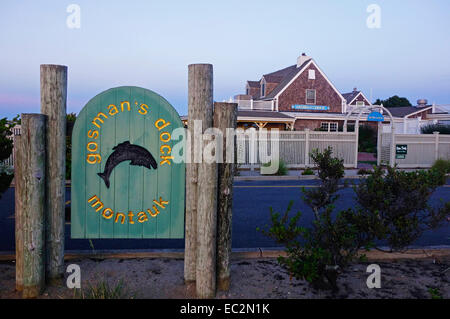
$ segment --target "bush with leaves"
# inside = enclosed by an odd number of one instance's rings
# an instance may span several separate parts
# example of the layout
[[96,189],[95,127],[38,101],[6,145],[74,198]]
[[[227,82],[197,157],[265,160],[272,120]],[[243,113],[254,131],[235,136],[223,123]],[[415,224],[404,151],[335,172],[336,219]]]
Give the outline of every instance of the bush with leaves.
[[278,258],[279,263],[286,268],[293,277],[308,280],[315,288],[337,290],[337,279],[340,271],[344,268],[355,258],[362,247],[370,247],[371,242],[364,236],[360,234],[356,226],[364,223],[358,219],[361,215],[355,215],[351,209],[334,214],[334,203],[338,198],[339,181],[344,175],[343,160],[331,157],[333,151],[329,148],[322,152],[314,150],[311,155],[313,161],[317,167],[321,183],[319,187],[308,190],[303,189],[305,202],[312,208],[314,215],[313,224],[307,228],[298,226],[301,216],[300,212],[293,216],[289,216],[293,203],[289,203],[287,210],[281,214],[270,209],[271,217],[271,224],[262,230],[263,233],[286,247],[287,256]]
[[387,168],[387,174],[379,167],[374,167],[373,173],[354,187],[358,206],[359,214],[366,219],[365,225],[359,225],[360,232],[368,234],[373,239],[385,241],[391,251],[403,251],[422,235],[424,231],[441,227],[450,216],[450,201],[439,207],[432,207],[429,203],[430,197],[437,187],[445,183],[445,177],[442,171],[435,169],[409,172],[401,171],[391,167]]

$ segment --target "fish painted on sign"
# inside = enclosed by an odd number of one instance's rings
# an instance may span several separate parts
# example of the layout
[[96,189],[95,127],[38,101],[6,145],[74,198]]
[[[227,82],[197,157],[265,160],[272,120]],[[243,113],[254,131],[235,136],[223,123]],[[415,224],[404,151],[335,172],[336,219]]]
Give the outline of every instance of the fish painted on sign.
[[157,169],[157,162],[149,151],[143,147],[136,145],[132,144],[128,141],[119,144],[113,148],[114,152],[109,156],[106,162],[105,168],[103,173],[97,173],[104,181],[107,188],[109,188],[110,184],[110,180],[109,179],[112,172],[115,167],[122,162],[131,160],[130,165],[139,166],[143,166],[149,169],[154,168],[152,169]]

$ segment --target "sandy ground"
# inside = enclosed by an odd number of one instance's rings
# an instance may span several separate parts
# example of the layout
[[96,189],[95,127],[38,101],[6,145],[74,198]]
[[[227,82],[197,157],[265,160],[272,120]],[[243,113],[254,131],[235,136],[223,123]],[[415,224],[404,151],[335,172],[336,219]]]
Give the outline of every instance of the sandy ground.
[[[339,280],[340,292],[334,293],[327,291],[317,291],[313,289],[303,280],[290,279],[286,271],[278,265],[274,258],[232,260],[232,280],[229,293],[218,292],[217,298],[331,298],[431,298],[430,288],[436,289],[443,298],[450,299],[450,256],[438,261],[431,259],[382,262],[377,263],[381,268],[381,289],[367,289],[366,280],[369,274],[365,272],[368,265],[375,262],[353,264],[342,275]],[[67,265],[74,263],[80,265],[82,276],[82,288],[86,289],[90,285],[94,286],[101,282],[107,281],[112,287],[123,279],[125,298],[194,298],[193,289],[184,285],[183,276],[183,259],[158,258],[147,259],[109,259],[99,260],[93,259],[71,260]],[[0,262],[0,298],[20,298],[20,294],[15,291],[15,266],[13,262]],[[64,287],[51,287],[46,289],[41,298],[74,298],[74,291]]]

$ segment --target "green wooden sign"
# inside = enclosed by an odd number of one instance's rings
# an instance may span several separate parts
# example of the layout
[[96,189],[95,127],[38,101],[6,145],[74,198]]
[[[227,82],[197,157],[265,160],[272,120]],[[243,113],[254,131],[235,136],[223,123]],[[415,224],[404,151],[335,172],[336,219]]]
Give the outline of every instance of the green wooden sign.
[[174,163],[171,151],[175,143],[171,137],[173,129],[183,127],[178,113],[163,97],[149,90],[136,87],[118,87],[103,92],[91,99],[78,116],[72,133],[72,177],[71,200],[71,238],[184,238],[185,179],[185,163]]

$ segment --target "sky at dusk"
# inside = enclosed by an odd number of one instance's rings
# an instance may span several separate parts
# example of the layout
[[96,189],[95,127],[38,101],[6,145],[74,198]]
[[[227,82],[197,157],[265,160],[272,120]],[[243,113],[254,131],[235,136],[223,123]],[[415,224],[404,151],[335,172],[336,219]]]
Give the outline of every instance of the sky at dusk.
[[[139,86],[150,89],[162,95],[182,114],[187,114],[187,65],[193,63],[210,63],[214,65],[214,97],[216,101],[222,101],[245,91],[245,80],[259,80],[261,75],[295,64],[297,56],[305,52],[314,59],[332,82],[342,92],[348,92],[357,87],[373,100],[394,95],[406,96],[413,104],[419,98],[427,98],[430,103],[450,103],[450,0],[377,1],[373,0],[261,1],[228,0],[218,1],[137,1],[110,1],[88,0],[54,1],[0,0],[0,117],[13,117],[17,113],[40,112],[39,64],[62,64],[68,66],[68,112],[79,112],[92,97],[109,88],[124,85]],[[369,28],[366,23],[368,17],[367,6],[377,4],[381,9],[381,28]],[[66,10],[71,3],[80,6],[80,29],[70,29],[65,22],[70,14]]]

